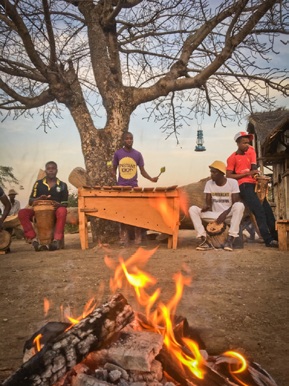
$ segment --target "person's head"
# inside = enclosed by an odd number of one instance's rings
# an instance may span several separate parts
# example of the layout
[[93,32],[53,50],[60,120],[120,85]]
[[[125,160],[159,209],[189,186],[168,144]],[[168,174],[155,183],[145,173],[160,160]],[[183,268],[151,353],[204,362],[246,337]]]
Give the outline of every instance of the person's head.
[[48,161],[45,165],[45,172],[47,177],[50,178],[55,178],[57,174],[58,170],[56,162],[52,161]]
[[226,164],[221,161],[216,160],[210,165],[209,165],[211,177],[212,180],[216,182],[221,181],[224,179],[226,172]]
[[15,198],[18,193],[13,189],[10,189],[8,192],[8,194],[9,198],[12,203],[15,201]]
[[122,137],[123,142],[123,146],[127,149],[131,149],[133,144],[133,134],[129,132],[125,132]]
[[248,150],[251,143],[253,139],[253,134],[250,134],[246,132],[238,132],[234,137],[234,139],[237,144],[238,148],[240,151],[245,152]]

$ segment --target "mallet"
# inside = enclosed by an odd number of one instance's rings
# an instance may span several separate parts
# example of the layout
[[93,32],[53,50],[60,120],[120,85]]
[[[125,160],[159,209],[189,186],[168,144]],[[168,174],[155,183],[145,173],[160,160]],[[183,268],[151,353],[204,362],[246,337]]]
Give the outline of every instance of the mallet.
[[163,167],[160,169],[160,172],[158,176],[156,177],[158,177],[167,170],[165,169],[167,168]]

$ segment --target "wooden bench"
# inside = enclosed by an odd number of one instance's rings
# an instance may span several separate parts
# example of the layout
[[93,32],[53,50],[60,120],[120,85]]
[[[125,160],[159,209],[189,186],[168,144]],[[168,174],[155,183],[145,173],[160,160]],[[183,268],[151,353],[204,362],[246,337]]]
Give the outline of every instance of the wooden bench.
[[276,223],[276,229],[278,233],[279,250],[283,251],[287,251],[288,249],[288,240],[289,224],[289,220],[284,219],[282,220],[277,220]]

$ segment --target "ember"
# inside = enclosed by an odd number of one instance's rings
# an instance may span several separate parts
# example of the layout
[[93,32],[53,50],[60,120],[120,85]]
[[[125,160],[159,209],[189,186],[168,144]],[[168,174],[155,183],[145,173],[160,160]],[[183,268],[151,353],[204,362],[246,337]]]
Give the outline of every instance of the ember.
[[51,322],[35,333],[25,344],[25,348],[32,356],[13,374],[4,382],[2,386],[32,386],[36,385],[47,386],[95,386],[114,385],[125,386],[129,385],[156,386],[171,384],[189,386],[276,386],[274,380],[258,365],[245,359],[240,353],[228,351],[218,356],[210,356],[198,333],[189,326],[186,318],[176,316],[176,310],[185,287],[190,285],[192,278],[180,273],[174,274],[175,294],[166,304],[160,300],[161,288],[149,290],[157,284],[158,280],[139,268],[144,266],[156,250],[145,250],[140,248],[127,261],[120,257],[118,264],[106,256],[106,264],[115,272],[110,282],[113,293],[129,285],[134,289],[137,301],[144,309],[145,314],[134,311],[122,294],[118,293],[100,307],[95,309],[95,301],[90,301],[82,316],[77,318],[68,317],[70,323]]

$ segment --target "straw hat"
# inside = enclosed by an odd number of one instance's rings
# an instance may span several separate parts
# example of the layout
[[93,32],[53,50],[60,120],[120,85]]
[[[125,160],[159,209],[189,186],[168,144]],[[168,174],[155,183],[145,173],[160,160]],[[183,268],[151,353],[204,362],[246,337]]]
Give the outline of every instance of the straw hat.
[[224,163],[221,161],[215,160],[217,161],[215,161],[208,167],[213,168],[219,170],[221,173],[226,174],[226,167],[225,163]]
[[17,195],[18,194],[14,189],[10,189],[8,193],[8,197],[10,195]]

